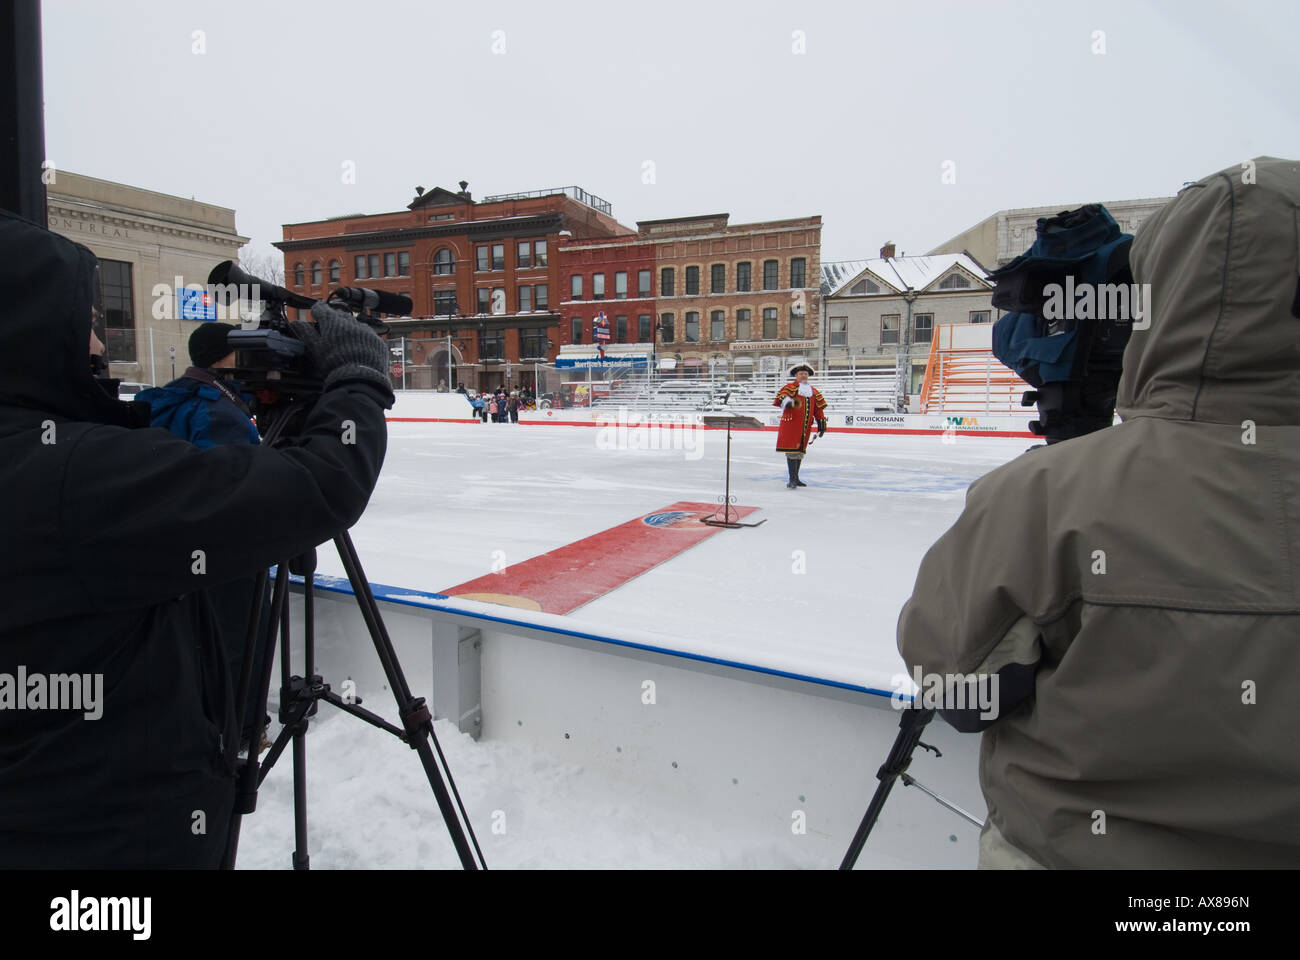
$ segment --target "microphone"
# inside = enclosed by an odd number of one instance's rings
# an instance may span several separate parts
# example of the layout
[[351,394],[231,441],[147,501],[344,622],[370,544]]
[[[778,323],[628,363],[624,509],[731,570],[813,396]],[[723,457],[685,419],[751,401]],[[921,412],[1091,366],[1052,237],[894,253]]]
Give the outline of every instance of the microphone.
[[410,316],[413,309],[412,299],[408,296],[358,287],[339,287],[331,292],[328,299],[332,301],[340,300],[352,307],[378,312],[389,315]]
[[233,261],[227,260],[218,264],[209,274],[208,285],[218,288],[215,292],[219,301],[228,306],[234,299],[260,300],[278,302],[301,309],[309,309],[316,300],[295,293],[247,273]]

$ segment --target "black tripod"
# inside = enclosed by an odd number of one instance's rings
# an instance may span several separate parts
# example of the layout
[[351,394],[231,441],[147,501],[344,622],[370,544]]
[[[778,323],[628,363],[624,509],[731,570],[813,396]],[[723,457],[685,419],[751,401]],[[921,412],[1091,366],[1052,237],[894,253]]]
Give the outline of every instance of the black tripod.
[[[432,726],[432,716],[423,698],[413,697],[348,533],[344,530],[333,538],[398,708],[402,728],[361,707],[359,698],[339,698],[316,672],[314,656],[314,592],[315,550],[278,565],[265,636],[259,636],[259,625],[269,572],[262,570],[257,578],[237,696],[238,729],[242,731],[258,645],[264,654],[254,715],[258,719],[249,742],[248,757],[239,763],[236,797],[222,867],[234,868],[242,816],[255,810],[257,790],[291,738],[293,747],[295,838],[294,869],[309,869],[307,845],[306,736],[309,720],[322,700],[400,738],[417,752],[462,865],[466,869],[487,869],[478,843]],[[304,575],[304,675],[293,676],[290,664],[290,623],[288,613],[289,572]],[[280,636],[281,683],[279,717],[283,727],[263,763],[259,761],[258,746],[263,735],[273,660],[271,653],[277,628]],[[306,411],[311,401],[298,400],[282,411],[273,411],[263,442],[272,443],[288,433]],[[227,746],[227,764],[234,763],[235,743]]]
[[896,780],[901,778],[905,785],[915,786],[947,808],[977,826],[982,827],[983,823],[966,811],[930,790],[906,773],[917,745],[933,752],[937,757],[942,755],[936,748],[920,741],[924,729],[933,718],[935,710],[911,707],[903,710],[899,732],[887,757],[876,774],[880,782],[873,796],[840,866],[841,870],[852,870],[879,816]]

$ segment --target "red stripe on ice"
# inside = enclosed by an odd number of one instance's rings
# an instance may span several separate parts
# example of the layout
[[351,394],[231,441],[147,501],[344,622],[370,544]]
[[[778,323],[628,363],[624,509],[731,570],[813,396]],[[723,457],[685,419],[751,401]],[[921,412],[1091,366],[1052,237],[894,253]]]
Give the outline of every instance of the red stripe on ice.
[[[609,592],[718,532],[720,528],[703,524],[701,519],[717,514],[719,506],[693,502],[682,501],[490,574],[441,591],[447,595],[468,597],[557,614],[568,613]],[[732,506],[732,518],[742,518],[756,511],[758,507]]]

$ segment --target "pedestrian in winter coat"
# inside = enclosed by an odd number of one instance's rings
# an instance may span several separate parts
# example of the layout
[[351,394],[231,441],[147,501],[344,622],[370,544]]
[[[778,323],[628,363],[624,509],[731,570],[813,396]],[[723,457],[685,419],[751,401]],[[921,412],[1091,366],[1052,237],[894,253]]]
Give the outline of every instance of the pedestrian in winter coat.
[[1300,388],[1300,162],[1257,157],[1249,182],[1238,164],[1190,185],[1141,225],[1129,254],[1134,282],[1151,286],[1142,298],[1148,330],[1135,326],[1126,349],[1116,405],[1123,423],[1024,454],[971,484],[962,515],[926,555],[898,625],[899,652],[925,676],[975,675],[998,694],[995,718],[948,714],[961,729],[984,728],[980,780],[990,813],[979,844],[981,867],[1158,868],[1300,866]]
[[488,409],[493,421],[494,422],[498,422],[498,405],[496,397],[492,396],[488,402]]
[[789,478],[787,486],[790,490],[807,485],[799,479],[799,467],[812,439],[812,433],[815,423],[818,437],[823,436],[826,430],[826,403],[821,393],[807,381],[814,371],[807,365],[798,365],[791,370],[792,381],[779,389],[772,404],[783,410],[777,436],[776,451],[786,454]]
[[518,423],[520,401],[516,393],[512,392],[507,402],[507,408],[510,422],[514,423]]
[[[311,310],[315,323],[294,324],[324,388],[294,443],[281,449],[251,444],[220,445],[204,450],[148,424],[144,404],[118,402],[92,375],[88,353],[104,350],[91,325],[96,260],[90,250],[2,210],[0,215],[0,451],[0,526],[6,533],[0,568],[0,867],[89,868],[212,867],[220,863],[235,795],[236,726],[226,655],[207,588],[248,576],[288,555],[305,552],[358,520],[380,471],[386,443],[384,410],[393,404],[387,347],[366,326],[321,303]],[[60,704],[48,682],[20,691],[9,681],[21,674],[31,678],[80,677],[80,692],[63,682]],[[339,423],[351,420],[350,443],[340,442]],[[12,709],[19,694],[27,699],[26,709]]]

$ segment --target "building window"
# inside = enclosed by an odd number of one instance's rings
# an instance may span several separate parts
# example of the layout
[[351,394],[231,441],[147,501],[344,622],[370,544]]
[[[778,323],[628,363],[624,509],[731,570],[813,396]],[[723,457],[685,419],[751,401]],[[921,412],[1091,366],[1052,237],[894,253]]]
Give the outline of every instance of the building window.
[[504,315],[506,312],[506,303],[505,288],[497,287],[491,289],[491,313],[494,315]]
[[521,359],[545,359],[547,355],[547,331],[545,327],[536,328],[520,328],[521,354]]
[[378,278],[381,276],[380,269],[380,254],[372,254],[368,256],[368,264],[369,276],[372,278]]
[[663,343],[670,343],[675,341],[674,314],[670,313],[662,313],[660,319],[660,331]]
[[[450,316],[456,314],[458,307],[455,290],[439,290],[434,292],[434,316]],[[480,294],[488,292],[484,290]]]
[[364,279],[367,277],[366,266],[366,260],[364,255],[356,255],[354,259],[354,275],[355,279]]
[[304,271],[304,267],[300,262],[294,265],[294,285],[300,287],[304,285],[304,279],[305,275]]
[[751,310],[742,308],[736,311],[736,339],[739,341],[747,341],[751,339]]
[[711,312],[710,317],[710,340],[716,342],[725,340],[725,313],[721,310],[716,310]]
[[545,284],[534,285],[534,309],[540,311],[544,311],[549,309],[548,294],[548,286]]
[[504,244],[493,244],[491,248],[492,256],[492,270],[497,271],[505,269],[505,265]]
[[593,273],[593,300],[600,300],[604,299],[605,293],[605,277],[604,273]]
[[615,332],[616,342],[621,344],[627,342],[627,316],[616,316],[615,321]]
[[991,311],[987,310],[980,310],[976,311],[970,311],[969,316],[971,323],[986,323],[991,322]]
[[571,300],[583,300],[583,277],[580,275],[571,275]]
[[805,317],[801,314],[796,314],[792,306],[789,321],[789,335],[791,339],[802,339],[805,335]]
[[619,299],[627,299],[627,271],[619,271],[615,273],[615,297]]
[[478,340],[480,360],[504,359],[504,332],[501,328],[494,330],[484,330],[480,331]]
[[477,314],[486,314],[490,313],[490,301],[491,293],[489,288],[481,287],[476,290],[477,300]]
[[312,286],[320,286],[322,282],[322,265],[318,260],[312,263]]
[[685,313],[685,338],[686,342],[690,343],[699,341],[699,313],[694,311]]
[[455,265],[453,253],[449,248],[442,248],[435,253],[433,264],[433,271],[434,275],[451,275],[454,273]]
[[790,287],[793,289],[798,289],[806,286],[806,258],[792,258],[790,262]]
[[968,279],[963,275],[959,273],[952,273],[939,282],[939,289],[969,289],[971,285]]
[[647,269],[638,271],[638,297],[647,297],[651,296],[651,271]]
[[711,293],[721,293],[725,292],[725,264],[715,264],[711,266]]
[[131,271],[131,263],[99,259],[101,287],[104,310],[102,336],[106,349],[107,361],[136,362],[135,325]]
[[774,260],[766,260],[763,265],[763,290],[773,290],[778,289],[778,261]]
[[487,245],[476,246],[476,270],[480,272],[485,272],[489,270],[490,266],[490,250]]
[[527,241],[520,241],[517,245],[517,268],[531,268],[531,243]]
[[525,285],[521,285],[517,287],[517,312],[522,313],[532,311],[532,287]]
[[880,289],[878,285],[872,281],[867,279],[863,279],[854,284],[849,292],[853,295],[862,295],[879,293]]
[[574,344],[582,344],[582,319],[579,317],[573,317],[571,320],[571,342]]
[[534,267],[544,267],[548,265],[547,244],[546,240],[534,241],[533,248],[533,263]]
[[690,266],[685,268],[685,294],[688,295],[699,295],[699,266]]
[[398,276],[410,276],[410,256],[409,252],[398,252]]
[[651,315],[639,315],[637,319],[638,321],[638,342],[643,343],[651,342]]
[[329,282],[333,284],[338,284],[340,281],[340,263],[336,260],[331,260],[329,264]]
[[847,346],[847,317],[830,317],[829,346]]
[[763,340],[773,340],[778,339],[778,313],[777,308],[763,308]]
[[892,315],[883,315],[881,318],[881,329],[880,342],[882,345],[899,344],[899,325],[900,317],[897,313]]
[[661,296],[673,296],[675,287],[673,268],[661,268]]
[[394,253],[384,253],[384,277],[397,276],[396,263],[396,257]]
[[736,284],[738,292],[749,292],[751,289],[751,272],[752,264],[749,262],[742,262],[737,264],[736,269]]
[[914,317],[914,325],[913,338],[915,343],[930,343],[932,339],[933,329],[933,314],[916,314]]

